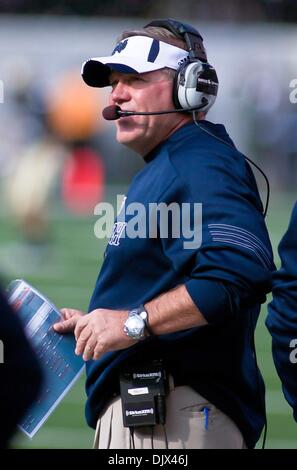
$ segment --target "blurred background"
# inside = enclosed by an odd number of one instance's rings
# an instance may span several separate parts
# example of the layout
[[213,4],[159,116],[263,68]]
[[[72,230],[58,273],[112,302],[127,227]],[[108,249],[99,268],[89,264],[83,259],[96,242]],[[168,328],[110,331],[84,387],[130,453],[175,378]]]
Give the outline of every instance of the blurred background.
[[[146,24],[151,19],[171,17],[190,23],[201,31],[210,61],[217,70],[220,82],[219,96],[208,116],[209,120],[223,123],[240,150],[259,164],[270,180],[271,195],[267,221],[278,265],[277,245],[287,226],[293,203],[297,196],[297,104],[291,103],[292,80],[297,79],[296,49],[297,41],[297,0],[224,0],[164,0],[160,2],[149,0],[43,0],[0,0],[0,222],[0,271],[4,284],[15,278],[23,278],[46,294],[58,307],[67,306],[86,310],[101,263],[106,241],[94,238],[94,206],[101,201],[116,202],[116,194],[124,194],[132,177],[142,166],[142,159],[115,143],[113,124],[102,121],[101,110],[107,104],[108,90],[89,89],[80,79],[81,63],[89,57],[104,55],[112,51],[117,36],[125,29]],[[93,434],[84,421],[84,377],[71,391],[32,441],[20,435],[16,436],[12,446],[26,448],[91,448]],[[280,384],[272,363],[270,338],[264,326],[266,309],[264,305],[257,330],[257,347],[258,361],[266,382],[268,423],[267,448],[297,448],[297,426],[283,397]],[[264,203],[267,191],[263,177],[255,172]]]

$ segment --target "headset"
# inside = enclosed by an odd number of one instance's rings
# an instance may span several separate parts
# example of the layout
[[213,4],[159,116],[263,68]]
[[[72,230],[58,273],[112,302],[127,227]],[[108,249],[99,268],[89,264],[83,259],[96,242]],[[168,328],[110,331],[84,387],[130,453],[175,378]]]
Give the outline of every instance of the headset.
[[165,20],[154,20],[143,27],[161,27],[166,29],[173,33],[176,37],[185,41],[187,45],[189,53],[188,59],[184,61],[176,72],[173,89],[173,101],[176,108],[181,110],[190,111],[186,108],[196,108],[204,112],[208,111],[215,101],[217,95],[219,82],[215,69],[208,63],[205,49],[203,43],[203,39],[200,33],[190,25],[176,21],[170,18]]

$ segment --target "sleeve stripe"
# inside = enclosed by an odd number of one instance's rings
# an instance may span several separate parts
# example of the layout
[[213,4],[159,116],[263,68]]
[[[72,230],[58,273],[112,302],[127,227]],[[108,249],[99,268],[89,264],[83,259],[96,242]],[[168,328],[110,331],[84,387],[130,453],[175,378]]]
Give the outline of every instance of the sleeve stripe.
[[229,240],[225,238],[221,238],[215,237],[214,236],[213,241],[222,241],[220,242],[236,245],[241,246],[246,248],[255,253],[255,254],[264,266],[266,269],[270,269],[270,266],[260,253],[251,246],[243,243],[232,241],[234,240]]
[[272,259],[271,255],[261,240],[255,236],[255,235],[244,229],[230,225],[224,224],[209,224],[210,233],[212,237],[213,241],[220,241],[225,243],[236,244],[244,247],[254,252],[264,265],[270,269],[272,265]]
[[209,228],[220,229],[228,231],[238,232],[247,237],[254,240],[256,242],[260,245],[261,245],[263,249],[266,253],[269,259],[271,259],[271,255],[269,251],[268,251],[266,247],[261,240],[252,233],[246,230],[232,225],[224,224],[209,224]]
[[225,232],[211,230],[210,232],[214,240],[214,236],[220,236],[226,238],[231,239],[235,241],[246,243],[251,246],[260,251],[267,264],[269,265],[271,261],[270,260],[267,255],[266,251],[263,250],[262,246],[261,246],[253,241],[252,241],[246,237],[237,235],[238,234],[233,234],[230,232],[225,233]]

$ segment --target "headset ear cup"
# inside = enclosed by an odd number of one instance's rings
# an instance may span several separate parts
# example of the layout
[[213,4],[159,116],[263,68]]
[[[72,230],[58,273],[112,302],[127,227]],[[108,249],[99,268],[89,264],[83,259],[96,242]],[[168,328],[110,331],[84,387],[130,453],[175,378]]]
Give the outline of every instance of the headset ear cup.
[[175,91],[176,95],[175,101],[179,103],[179,108],[184,109],[191,107],[196,107],[203,111],[207,111],[214,104],[218,88],[218,79],[215,71],[208,63],[204,63],[198,60],[183,65],[180,69],[177,78]]

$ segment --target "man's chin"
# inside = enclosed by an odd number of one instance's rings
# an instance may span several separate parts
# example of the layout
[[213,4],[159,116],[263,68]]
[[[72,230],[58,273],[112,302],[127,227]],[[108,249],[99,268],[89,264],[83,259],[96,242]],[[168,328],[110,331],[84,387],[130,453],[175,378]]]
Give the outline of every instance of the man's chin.
[[117,142],[121,144],[126,145],[132,144],[137,140],[137,136],[132,132],[127,131],[123,132],[123,131],[117,133]]
[[136,137],[138,136],[126,135],[119,134],[121,135],[117,136],[117,142],[122,145],[123,145],[136,153],[141,155],[143,153],[139,150],[143,148],[143,145],[139,143],[139,138]]

